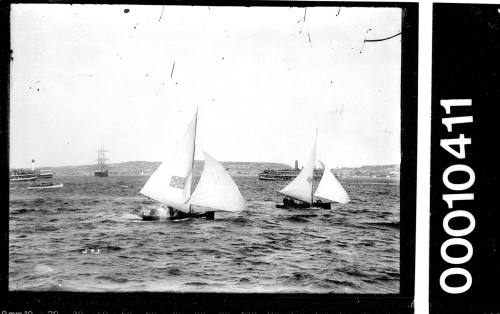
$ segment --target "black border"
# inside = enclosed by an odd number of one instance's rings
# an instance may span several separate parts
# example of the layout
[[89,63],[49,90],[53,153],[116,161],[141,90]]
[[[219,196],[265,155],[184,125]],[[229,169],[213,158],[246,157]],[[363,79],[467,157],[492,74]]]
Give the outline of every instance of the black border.
[[[500,11],[500,4],[466,4],[434,3],[433,8],[432,96],[431,111],[431,147],[430,234],[429,297],[431,313],[499,313],[500,309],[498,282],[500,281],[500,244],[498,234],[500,218],[498,199],[500,188],[498,161],[498,155],[495,148],[498,144],[498,110],[500,103]],[[476,224],[474,230],[463,238],[470,242],[473,248],[473,254],[470,260],[464,264],[454,265],[446,263],[441,256],[441,245],[452,237],[446,234],[443,228],[443,220],[446,214],[455,210],[468,210],[475,218]],[[442,178],[445,169],[456,164],[470,165],[475,174],[475,183],[465,191],[452,191],[444,185]],[[449,294],[440,287],[441,273],[454,266],[468,270],[472,278],[472,286],[462,294]],[[440,147],[440,139],[457,138],[460,133],[471,140],[471,144],[465,147],[466,157],[460,161]],[[440,105],[440,99],[472,99],[472,107],[454,107],[448,116]],[[474,193],[474,201],[456,201],[453,208],[449,210],[441,195],[450,193]],[[473,122],[454,126],[453,131],[449,133],[441,121],[442,117],[473,116]],[[455,253],[450,249],[450,256],[460,256],[463,252]]]
[[[38,1],[16,1],[11,3],[107,4],[131,4],[229,6],[316,7],[398,7],[402,9],[401,108],[401,172],[400,191],[401,195],[400,218],[400,294],[308,294],[184,293],[111,293],[49,292],[30,292],[8,291],[8,260],[2,260],[1,293],[8,302],[0,307],[0,311],[52,311],[56,310],[60,313],[67,311],[101,312],[125,311],[136,313],[157,310],[176,312],[233,312],[237,311],[254,312],[298,311],[303,312],[369,312],[392,313],[413,313],[415,254],[416,175],[417,154],[417,81],[418,59],[418,3],[384,2],[255,1],[215,0],[189,1],[173,0],[122,1],[118,3],[111,1]],[[7,257],[9,252],[8,233],[9,214],[8,209],[8,147],[4,144],[0,154],[3,174],[1,183],[2,191],[1,201],[4,206],[3,215],[2,250]],[[8,143],[8,82],[3,79],[0,96],[5,97],[1,103],[1,142]],[[9,30],[9,5],[3,4],[1,8],[2,29]],[[10,61],[10,57],[3,53],[2,74],[8,73]],[[2,37],[8,39],[9,35],[2,31]]]

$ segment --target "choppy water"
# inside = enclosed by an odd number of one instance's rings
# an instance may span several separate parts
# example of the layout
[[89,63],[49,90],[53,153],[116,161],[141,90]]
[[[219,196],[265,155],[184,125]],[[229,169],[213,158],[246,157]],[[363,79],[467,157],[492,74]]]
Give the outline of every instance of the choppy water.
[[[28,190],[20,186],[10,190],[9,275],[9,290],[127,291],[205,291],[248,292],[399,293],[399,183],[351,181],[342,182],[352,200],[348,205],[334,204],[331,210],[287,210],[274,208],[275,202],[281,199],[276,193],[286,182],[261,181],[253,177],[234,177],[248,205],[248,210],[240,213],[217,213],[214,221],[195,219],[180,221],[145,222],[133,214],[140,206],[153,204],[138,193],[147,176],[98,178],[90,177],[64,177],[53,181],[64,181],[64,188],[49,190]],[[90,254],[90,249],[100,250],[99,254]],[[88,254],[81,253],[86,247]]]

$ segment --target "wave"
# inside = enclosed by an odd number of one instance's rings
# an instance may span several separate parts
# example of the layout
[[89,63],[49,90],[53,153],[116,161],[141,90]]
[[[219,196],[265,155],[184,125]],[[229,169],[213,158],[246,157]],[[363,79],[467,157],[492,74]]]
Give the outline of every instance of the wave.
[[60,227],[52,226],[39,226],[41,227],[37,227],[36,230],[37,232],[52,231],[56,231],[60,229]]
[[295,222],[309,222],[309,220],[305,218],[304,219],[302,215],[294,215],[290,216],[284,219],[288,220],[286,221]]
[[104,249],[108,250],[115,251],[123,250],[123,248],[118,246],[112,246],[108,245],[110,246],[104,246]]
[[393,228],[400,229],[400,222],[369,222],[366,224],[377,226],[389,227]]
[[183,284],[186,285],[190,285],[201,286],[208,285],[208,283],[204,282],[195,281],[193,282],[187,282]]
[[231,217],[223,220],[226,221],[230,223],[234,223],[236,225],[240,226],[244,226],[250,223],[251,221],[250,219],[243,217]]
[[174,276],[178,276],[182,274],[182,272],[179,268],[171,267],[173,268],[169,268],[167,271],[168,274]]
[[142,217],[137,214],[131,213],[127,213],[129,214],[125,214],[120,218],[127,220],[141,220],[142,222]]
[[23,208],[19,208],[21,209],[16,209],[10,212],[12,213],[9,214],[16,215],[17,215],[33,211],[33,209]]
[[47,265],[41,264],[37,264],[34,268],[34,272],[40,274],[45,274],[49,273],[54,272],[53,268]]
[[343,280],[337,280],[329,278],[325,279],[323,281],[335,284],[336,285],[346,286],[354,288],[358,288],[359,286],[359,285],[351,281]]
[[109,275],[100,275],[95,278],[105,280],[117,283],[125,283],[129,281],[128,279],[120,277],[117,277]]

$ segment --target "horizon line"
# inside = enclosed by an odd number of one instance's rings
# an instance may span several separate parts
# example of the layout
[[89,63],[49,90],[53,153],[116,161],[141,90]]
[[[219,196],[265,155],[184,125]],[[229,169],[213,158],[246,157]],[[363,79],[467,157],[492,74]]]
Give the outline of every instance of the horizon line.
[[[392,163],[370,164],[366,164],[354,166],[336,166],[336,168],[354,168],[358,168],[366,166],[389,166],[400,165],[401,162],[397,163]],[[292,165],[285,162],[258,161],[218,161],[224,163],[260,163],[277,164],[281,164],[285,165],[292,166]],[[36,166],[35,168],[51,168],[74,167],[78,167],[95,166],[98,164],[82,164],[78,165],[71,165],[49,166]],[[115,165],[119,164],[139,162],[154,163],[160,163],[163,161],[157,161],[135,160],[130,161],[125,161],[113,163],[105,164],[108,165]],[[9,164],[9,169],[27,169],[31,167],[16,167],[12,168]],[[194,161],[204,162],[204,159],[196,159]]]

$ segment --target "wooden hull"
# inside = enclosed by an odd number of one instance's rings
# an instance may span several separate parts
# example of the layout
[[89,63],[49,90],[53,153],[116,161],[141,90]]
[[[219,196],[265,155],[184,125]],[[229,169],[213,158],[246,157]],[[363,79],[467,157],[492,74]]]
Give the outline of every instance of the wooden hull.
[[95,171],[94,174],[96,177],[108,177],[108,172],[107,170],[105,171]]
[[331,203],[319,202],[314,202],[312,206],[311,207],[309,203],[294,203],[280,204],[276,204],[277,209],[278,208],[289,209],[309,209],[316,208],[331,209]]
[[205,218],[208,220],[213,220],[214,218],[214,212],[212,211],[201,213],[188,213],[180,211],[172,210],[170,210],[170,215],[168,219],[171,220],[177,220],[191,218]]
[[[170,216],[166,219],[171,220],[181,220],[191,218],[204,218],[208,220],[214,220],[214,212],[212,211],[201,213],[187,213],[180,211],[175,211],[175,213],[171,213]],[[158,216],[156,216],[148,215],[145,214],[141,216],[144,221],[158,221],[162,219]]]
[[160,220],[160,217],[159,216],[143,215],[142,214],[142,219],[145,221],[156,221]]

